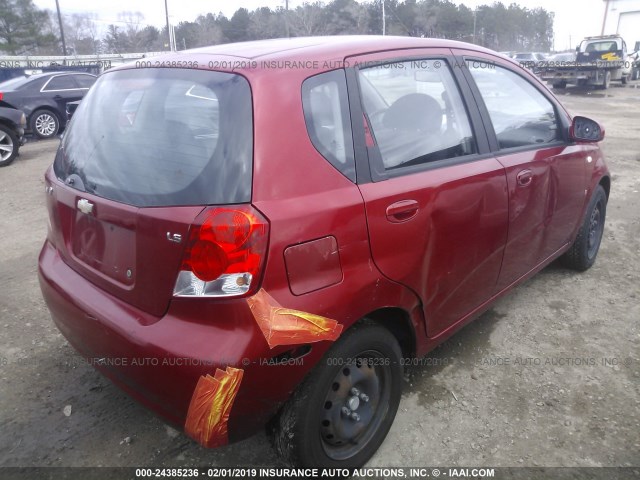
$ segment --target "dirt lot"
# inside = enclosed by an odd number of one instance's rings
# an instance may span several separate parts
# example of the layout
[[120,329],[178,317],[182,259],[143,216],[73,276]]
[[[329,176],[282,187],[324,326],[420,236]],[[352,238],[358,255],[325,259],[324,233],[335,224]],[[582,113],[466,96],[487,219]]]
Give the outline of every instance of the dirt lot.
[[[604,148],[614,177],[604,240],[596,266],[584,274],[574,274],[554,264],[498,303],[495,307],[430,355],[439,366],[417,368],[407,379],[399,412],[388,438],[369,464],[375,466],[640,466],[640,84],[598,92],[569,89],[561,97],[572,112],[586,114],[602,121],[608,130]],[[206,450],[168,426],[86,365],[53,326],[41,297],[36,274],[37,255],[47,232],[42,174],[53,159],[57,141],[27,143],[15,164],[0,170],[0,429],[0,466],[217,466],[279,465],[263,434],[219,450]]]

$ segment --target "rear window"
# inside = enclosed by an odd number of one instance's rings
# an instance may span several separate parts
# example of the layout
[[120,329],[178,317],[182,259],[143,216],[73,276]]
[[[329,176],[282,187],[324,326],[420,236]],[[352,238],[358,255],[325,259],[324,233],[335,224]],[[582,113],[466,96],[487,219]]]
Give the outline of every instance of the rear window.
[[0,83],[0,90],[13,90],[17,89],[21,87],[30,81],[30,78],[27,76],[22,76],[13,78]]
[[612,41],[605,41],[599,42],[587,43],[585,48],[583,42],[583,51],[590,52],[614,52],[618,50],[618,43],[614,40]]
[[58,178],[73,187],[105,198],[140,207],[153,206],[220,204],[246,203],[251,200],[253,140],[253,125],[250,87],[245,78],[235,74],[184,69],[132,69],[105,73],[96,83],[78,107],[54,163],[54,169]]

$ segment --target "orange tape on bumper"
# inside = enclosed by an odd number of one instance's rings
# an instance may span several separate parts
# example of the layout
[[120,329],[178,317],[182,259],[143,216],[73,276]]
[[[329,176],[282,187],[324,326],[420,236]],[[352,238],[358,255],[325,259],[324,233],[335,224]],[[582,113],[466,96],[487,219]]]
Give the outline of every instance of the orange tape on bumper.
[[228,423],[229,415],[243,376],[243,370],[229,367],[225,370],[217,369],[214,376],[207,375],[200,377],[192,396],[185,424],[185,432],[192,438],[204,446],[211,448],[228,444]]
[[270,348],[280,345],[311,343],[326,340],[334,341],[338,338],[343,328],[337,321],[317,315],[301,311],[283,308],[262,288],[256,295],[247,299],[248,304]]

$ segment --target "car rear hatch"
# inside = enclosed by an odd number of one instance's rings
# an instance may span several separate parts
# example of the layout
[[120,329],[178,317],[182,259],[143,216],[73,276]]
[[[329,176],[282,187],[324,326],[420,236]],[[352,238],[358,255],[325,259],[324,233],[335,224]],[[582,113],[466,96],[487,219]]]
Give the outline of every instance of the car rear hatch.
[[210,216],[211,206],[247,204],[251,199],[253,135],[251,93],[247,80],[236,74],[186,69],[149,69],[120,70],[104,74],[80,104],[57,153],[53,168],[47,175],[48,206],[51,222],[49,240],[56,246],[64,262],[87,279],[111,294],[153,315],[160,316],[166,311],[173,295],[179,271],[184,270],[185,256],[190,248],[190,236]]

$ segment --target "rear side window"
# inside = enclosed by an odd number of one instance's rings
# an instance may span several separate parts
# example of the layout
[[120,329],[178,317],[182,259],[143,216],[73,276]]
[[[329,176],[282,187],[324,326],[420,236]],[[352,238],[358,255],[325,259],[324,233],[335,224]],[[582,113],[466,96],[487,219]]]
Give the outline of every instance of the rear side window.
[[60,76],[52,77],[50,81],[46,85],[44,89],[45,91],[58,90],[63,90],[74,89],[78,88],[73,79],[71,75],[64,75]]
[[302,95],[304,115],[308,133],[313,144],[320,154],[345,176],[355,183],[356,179],[354,153],[352,135],[348,105],[347,91],[345,74],[343,70],[336,70],[312,77],[304,81],[302,87]]
[[249,84],[243,77],[235,74],[185,69],[163,69],[121,70],[104,74],[79,105],[54,164],[56,176],[74,187],[106,198],[136,206],[196,205],[245,203],[251,200],[253,140],[252,102]]
[[521,76],[507,69],[495,65],[477,61],[467,61],[467,65],[474,79],[488,110],[498,141],[499,147],[503,149],[533,145],[543,145],[561,139],[557,116],[553,104],[537,89]]
[[384,167],[388,170],[473,154],[477,151],[468,116],[459,91],[449,67],[442,60],[421,60],[384,64],[359,71],[363,107],[382,158]]

